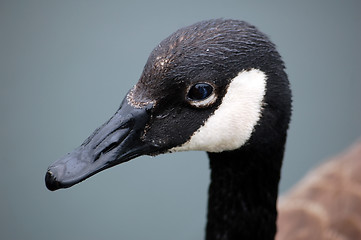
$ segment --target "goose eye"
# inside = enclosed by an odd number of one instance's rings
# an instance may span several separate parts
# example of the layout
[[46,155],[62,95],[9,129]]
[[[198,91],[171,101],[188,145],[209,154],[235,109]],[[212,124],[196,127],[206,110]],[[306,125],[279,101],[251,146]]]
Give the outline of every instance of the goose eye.
[[190,100],[197,101],[203,100],[210,96],[211,95],[213,91],[213,87],[211,85],[204,83],[197,83],[191,87],[188,93],[188,97]]
[[198,107],[204,107],[208,106],[213,103],[216,99],[216,97],[214,91],[213,86],[207,83],[197,83],[195,84],[189,88],[187,95],[187,99],[191,105]]

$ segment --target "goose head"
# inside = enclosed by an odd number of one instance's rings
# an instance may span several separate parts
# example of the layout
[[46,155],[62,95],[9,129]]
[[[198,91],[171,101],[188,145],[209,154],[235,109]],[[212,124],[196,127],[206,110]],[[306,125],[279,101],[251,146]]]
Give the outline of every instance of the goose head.
[[49,166],[45,178],[47,189],[52,190],[69,187],[103,170],[143,155],[151,155],[179,151],[198,150],[214,153],[235,151],[242,148],[259,144],[263,146],[271,146],[286,135],[291,110],[291,97],[287,76],[284,71],[284,65],[275,47],[268,38],[253,26],[243,21],[218,19],[200,22],[178,30],[160,43],[151,53],[138,82],[127,94],[116,112],[107,122],[97,129],[77,148]]

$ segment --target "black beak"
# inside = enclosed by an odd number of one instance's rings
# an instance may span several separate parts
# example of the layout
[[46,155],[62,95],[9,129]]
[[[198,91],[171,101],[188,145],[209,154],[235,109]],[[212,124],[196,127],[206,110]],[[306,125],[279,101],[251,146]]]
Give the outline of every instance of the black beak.
[[156,146],[146,143],[142,139],[146,125],[149,121],[152,104],[141,108],[132,107],[125,98],[122,104],[118,111],[104,124],[100,128],[96,129],[92,135],[79,147],[72,152],[63,157],[51,165],[48,169],[45,178],[47,188],[52,191],[62,188],[70,187],[103,170],[124,162],[141,155],[154,153],[157,149]]

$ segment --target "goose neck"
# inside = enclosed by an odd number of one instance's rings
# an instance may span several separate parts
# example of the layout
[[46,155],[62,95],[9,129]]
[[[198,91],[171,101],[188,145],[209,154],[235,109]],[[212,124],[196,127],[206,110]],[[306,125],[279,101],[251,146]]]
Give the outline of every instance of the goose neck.
[[276,231],[276,223],[277,215],[276,204],[278,192],[278,187],[283,156],[283,147],[281,144],[280,149],[269,149],[265,151],[248,146],[237,150],[219,153],[208,153],[210,159],[211,177],[211,183],[209,188],[208,219],[206,230],[206,240],[211,240],[220,239],[225,240],[244,239],[242,240],[250,239],[254,240],[259,239],[265,240],[274,238]]

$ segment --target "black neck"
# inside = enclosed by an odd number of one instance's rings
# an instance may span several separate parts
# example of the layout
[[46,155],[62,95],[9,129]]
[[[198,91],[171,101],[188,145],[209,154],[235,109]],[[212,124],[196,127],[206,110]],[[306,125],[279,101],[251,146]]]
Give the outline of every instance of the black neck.
[[218,153],[208,153],[210,159],[211,177],[211,182],[209,190],[208,219],[206,230],[206,240],[233,240],[237,239],[247,240],[251,239],[254,240],[259,239],[266,240],[274,239],[276,231],[276,224],[277,214],[276,205],[280,175],[284,149],[284,142],[276,146],[269,147],[265,145],[255,148],[250,144],[234,151]]

